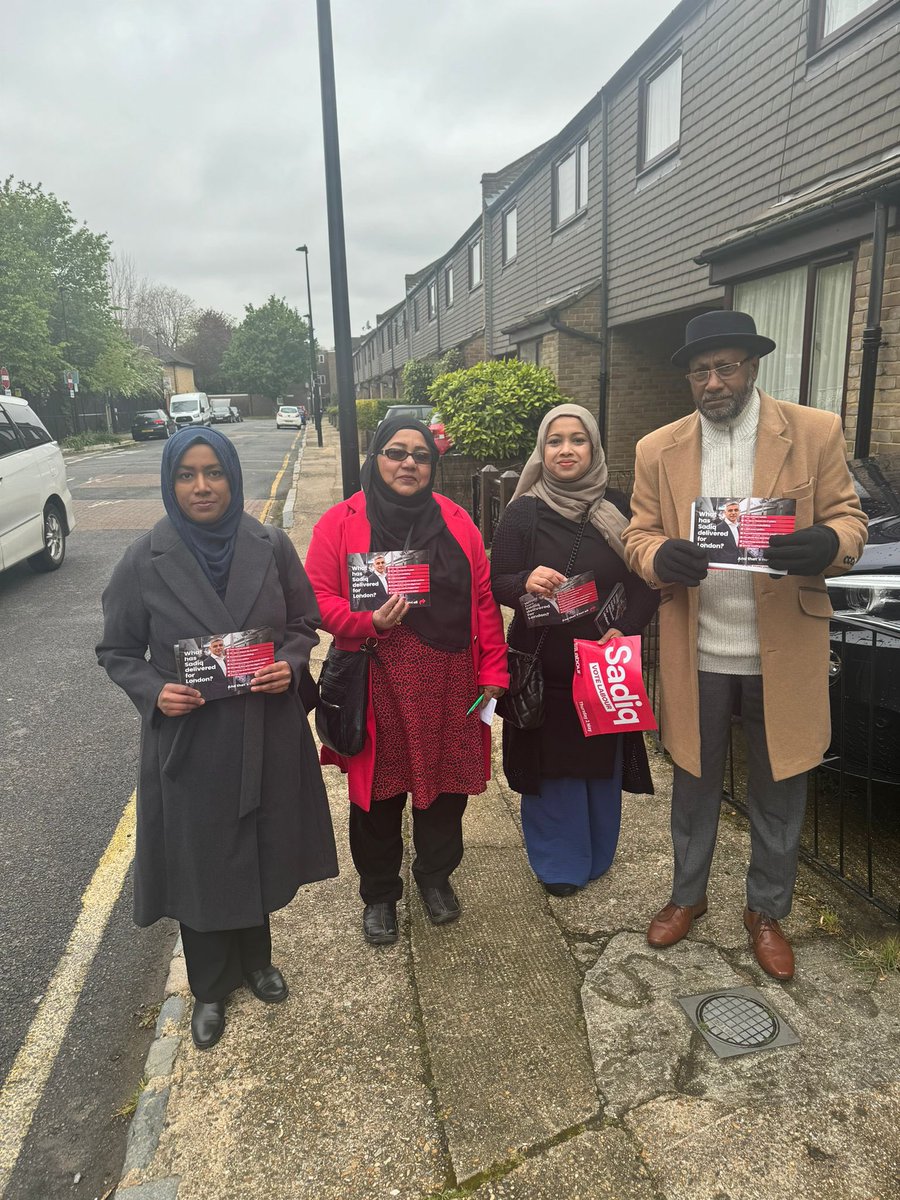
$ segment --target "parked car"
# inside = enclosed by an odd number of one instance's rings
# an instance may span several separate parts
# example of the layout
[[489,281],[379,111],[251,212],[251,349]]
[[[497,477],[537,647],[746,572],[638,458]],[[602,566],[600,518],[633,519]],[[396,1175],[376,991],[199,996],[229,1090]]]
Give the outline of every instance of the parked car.
[[428,423],[430,431],[434,437],[438,450],[441,455],[445,454],[453,445],[453,439],[446,434],[445,427],[443,420],[438,412],[433,412]]
[[178,426],[195,425],[209,426],[212,422],[212,412],[210,402],[206,393],[199,392],[178,394],[172,397],[170,404],[170,411]]
[[212,399],[210,402],[211,408],[211,419],[212,423],[233,423],[234,419],[232,407],[227,400]]
[[63,564],[67,537],[75,525],[71,494],[67,484],[65,464],[59,447],[35,413],[23,400],[13,397],[0,397],[0,571],[24,560],[37,572],[55,571]]
[[231,405],[230,407],[233,423],[239,423],[243,422],[243,417],[238,406]]
[[858,495],[869,520],[869,543],[850,573],[826,580],[835,613],[830,628],[832,741],[829,756],[848,773],[867,776],[871,766],[872,778],[900,783],[900,456],[881,456],[855,460],[850,465]]
[[131,427],[131,433],[134,441],[142,441],[151,438],[159,438],[166,439],[178,429],[175,420],[162,409],[155,409],[138,412],[134,415]]
[[400,404],[388,407],[383,421],[397,417],[417,419],[428,426],[434,410],[432,405]]
[[276,429],[289,428],[302,428],[305,422],[305,416],[301,414],[299,406],[293,405],[281,405],[276,412]]

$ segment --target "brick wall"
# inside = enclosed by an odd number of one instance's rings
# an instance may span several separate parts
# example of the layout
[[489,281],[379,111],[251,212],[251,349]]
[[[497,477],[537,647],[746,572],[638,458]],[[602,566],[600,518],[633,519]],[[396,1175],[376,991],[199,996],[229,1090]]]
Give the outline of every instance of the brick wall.
[[484,334],[482,332],[466,342],[461,344],[460,348],[463,354],[464,363],[464,367],[468,368],[475,365],[480,362],[484,361],[485,355],[485,347]]
[[[598,343],[584,340],[561,331],[554,335],[557,340],[557,360],[554,372],[562,393],[594,414],[598,414],[600,377],[600,347]],[[599,335],[601,328],[600,290],[595,290],[561,313],[561,322],[595,336]],[[541,349],[542,365],[549,365],[544,351],[548,338],[544,338]]]
[[633,472],[635,443],[654,429],[688,414],[693,406],[690,390],[682,372],[670,363],[671,355],[683,344],[685,327],[693,312],[613,328],[610,332],[610,369],[606,451],[611,475],[623,476]]
[[[900,454],[900,232],[888,235],[882,307],[882,321],[883,341],[879,353],[873,414],[871,445],[871,454]],[[862,334],[865,326],[870,282],[872,243],[870,239],[860,244],[856,275],[848,368],[845,426],[848,451],[852,456],[855,436],[862,354]]]

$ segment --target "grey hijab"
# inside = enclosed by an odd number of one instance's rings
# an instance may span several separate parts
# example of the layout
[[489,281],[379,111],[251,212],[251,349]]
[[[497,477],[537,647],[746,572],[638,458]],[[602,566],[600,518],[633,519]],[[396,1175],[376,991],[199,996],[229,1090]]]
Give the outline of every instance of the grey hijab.
[[[514,496],[532,495],[540,499],[561,515],[574,522],[580,522],[586,511],[591,524],[597,529],[620,558],[626,559],[621,537],[629,521],[615,505],[605,499],[608,470],[596,420],[588,410],[576,404],[568,403],[554,407],[544,416],[538,431],[536,447],[523,468]],[[591,441],[592,457],[587,471],[577,479],[562,481],[555,478],[544,468],[544,452],[550,424],[558,417],[575,417],[581,422]]]

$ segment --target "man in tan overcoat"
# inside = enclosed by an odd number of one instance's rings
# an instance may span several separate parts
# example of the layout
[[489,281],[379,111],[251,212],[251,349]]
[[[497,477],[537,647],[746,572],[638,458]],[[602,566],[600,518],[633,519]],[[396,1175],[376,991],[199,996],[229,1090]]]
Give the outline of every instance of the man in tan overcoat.
[[[758,963],[775,979],[790,979],[794,970],[793,952],[778,923],[791,909],[806,796],[806,772],[819,763],[830,739],[828,677],[830,604],[823,576],[846,572],[857,560],[866,542],[866,523],[849,474],[841,422],[835,414],[773,399],[755,387],[760,357],[776,349],[745,313],[717,311],[690,320],[684,345],[671,360],[686,370],[697,411],[644,437],[637,445],[632,519],[623,537],[629,567],[661,591],[660,620],[661,736],[675,763],[672,804],[674,879],[671,901],[651,921],[647,940],[656,948],[676,944],[707,909],[706,889],[715,842],[732,712],[740,712],[748,753],[751,848],[744,919]],[[699,496],[766,497],[796,500],[796,531],[772,538],[766,561],[774,574],[722,569],[708,571],[707,554],[691,541],[691,505]]]

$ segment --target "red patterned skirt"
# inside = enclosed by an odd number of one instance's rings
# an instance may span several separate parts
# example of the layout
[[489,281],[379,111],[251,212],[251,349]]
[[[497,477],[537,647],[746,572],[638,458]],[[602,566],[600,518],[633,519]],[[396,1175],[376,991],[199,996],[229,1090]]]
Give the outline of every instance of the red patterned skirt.
[[370,673],[371,689],[376,725],[376,755],[372,796],[373,802],[402,793],[411,793],[414,808],[426,809],[441,793],[480,794],[486,790],[481,725],[477,709],[468,718],[464,715],[478,694],[470,649],[455,653],[438,650],[421,642],[410,630],[396,625],[390,639],[381,642]]

